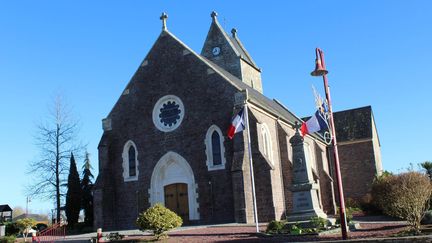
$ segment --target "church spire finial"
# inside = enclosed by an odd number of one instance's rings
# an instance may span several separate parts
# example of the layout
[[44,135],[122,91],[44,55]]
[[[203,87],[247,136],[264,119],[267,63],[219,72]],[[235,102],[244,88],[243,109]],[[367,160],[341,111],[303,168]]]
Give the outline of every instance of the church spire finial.
[[211,16],[213,21],[217,21],[217,14],[218,16],[217,12],[213,11],[212,10]]
[[167,30],[166,21],[168,17],[168,16],[164,11],[160,17],[160,20],[162,20],[162,28],[163,30]]
[[232,33],[232,37],[235,38],[237,37],[237,29],[236,28],[232,28],[231,33]]

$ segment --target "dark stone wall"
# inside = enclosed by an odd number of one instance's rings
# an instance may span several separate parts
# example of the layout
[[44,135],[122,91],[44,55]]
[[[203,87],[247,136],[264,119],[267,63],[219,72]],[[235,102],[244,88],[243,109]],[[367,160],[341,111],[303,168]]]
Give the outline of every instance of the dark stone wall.
[[[104,189],[104,228],[126,229],[135,227],[134,223],[138,213],[150,206],[148,190],[154,166],[164,154],[170,151],[176,152],[187,160],[193,170],[197,187],[200,223],[219,222],[234,222],[233,196],[230,170],[233,152],[231,140],[225,138],[225,154],[227,163],[226,170],[208,171],[206,164],[205,144],[204,143],[206,132],[211,125],[215,124],[225,133],[229,126],[232,115],[234,93],[238,91],[216,73],[208,73],[208,67],[192,53],[184,55],[185,48],[169,35],[165,34],[160,37],[146,58],[148,64],[139,68],[128,85],[128,94],[122,95],[109,116],[112,121],[112,130],[106,132],[102,139],[101,144],[107,144],[109,151],[108,159],[104,156],[99,157],[103,165],[101,171],[106,171],[107,176],[104,181],[104,186],[111,182],[112,186]],[[175,95],[181,99],[185,108],[185,115],[181,124],[176,130],[166,133],[158,130],[153,124],[152,115],[153,108],[158,99],[168,94]],[[132,140],[137,146],[139,166],[139,181],[123,182],[122,158],[123,146],[128,140]]]

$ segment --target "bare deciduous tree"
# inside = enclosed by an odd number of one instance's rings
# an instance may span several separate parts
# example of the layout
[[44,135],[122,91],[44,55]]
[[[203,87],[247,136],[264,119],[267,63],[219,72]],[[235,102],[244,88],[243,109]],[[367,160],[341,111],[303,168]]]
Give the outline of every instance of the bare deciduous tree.
[[76,141],[78,129],[78,121],[73,118],[69,109],[62,100],[61,96],[57,96],[54,100],[53,104],[50,108],[46,119],[38,123],[35,138],[40,153],[36,160],[30,162],[28,173],[32,175],[33,179],[27,189],[28,194],[34,197],[44,199],[49,199],[54,201],[56,206],[56,220],[60,221],[60,209],[63,196],[64,198],[67,176],[69,169],[69,159],[72,152],[79,155],[78,151],[82,149],[82,146],[78,145]]

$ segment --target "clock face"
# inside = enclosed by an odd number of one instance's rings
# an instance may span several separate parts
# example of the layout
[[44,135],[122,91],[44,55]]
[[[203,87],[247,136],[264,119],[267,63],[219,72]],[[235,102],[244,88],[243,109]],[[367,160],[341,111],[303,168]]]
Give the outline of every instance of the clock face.
[[215,47],[212,49],[212,53],[215,57],[216,56],[220,54],[220,47]]

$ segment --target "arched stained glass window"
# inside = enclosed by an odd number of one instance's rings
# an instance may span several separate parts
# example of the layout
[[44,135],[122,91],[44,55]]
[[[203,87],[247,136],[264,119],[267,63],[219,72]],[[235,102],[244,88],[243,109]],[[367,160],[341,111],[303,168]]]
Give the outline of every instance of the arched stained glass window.
[[129,176],[132,176],[130,177],[136,176],[136,152],[134,147],[130,145],[128,154],[129,160]]
[[273,159],[271,139],[271,135],[267,126],[265,123],[264,123],[256,125],[261,129],[258,130],[260,134],[259,148],[262,154],[265,157],[270,161],[272,165],[274,164]]
[[224,137],[219,127],[213,124],[207,131],[206,136],[204,142],[205,142],[207,159],[206,163],[209,171],[216,170],[225,169],[226,160],[225,158]]
[[123,162],[122,161],[123,173],[123,177],[125,182],[130,181],[134,181],[138,180],[138,176],[139,172],[138,168],[139,166],[138,156],[138,152],[137,148],[135,144],[132,140],[130,140],[125,143],[123,150],[122,156]]
[[214,131],[212,135],[212,147],[213,161],[213,165],[220,165],[222,162],[221,155],[220,138],[220,137],[217,131]]

